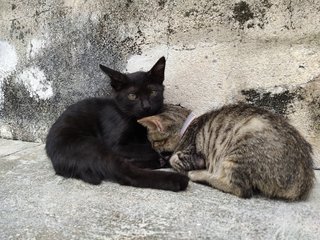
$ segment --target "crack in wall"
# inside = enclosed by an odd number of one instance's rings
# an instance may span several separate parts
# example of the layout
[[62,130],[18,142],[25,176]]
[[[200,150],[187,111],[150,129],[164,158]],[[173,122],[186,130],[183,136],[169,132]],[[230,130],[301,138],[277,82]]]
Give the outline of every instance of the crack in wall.
[[289,12],[289,24],[291,29],[295,29],[293,22],[293,11],[292,0],[289,0],[289,4],[287,8],[287,9]]
[[172,4],[174,0],[170,0],[172,1],[168,1],[167,13],[167,23],[166,40],[167,50],[166,57],[168,60],[169,56],[170,46],[171,38],[171,34],[173,31],[171,23],[173,19],[172,18],[173,5]]

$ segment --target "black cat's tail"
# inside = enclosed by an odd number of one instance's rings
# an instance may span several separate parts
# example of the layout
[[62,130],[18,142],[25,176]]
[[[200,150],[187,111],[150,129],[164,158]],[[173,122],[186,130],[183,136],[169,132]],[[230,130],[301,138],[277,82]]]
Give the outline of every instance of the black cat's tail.
[[[143,188],[150,188],[174,191],[180,191],[186,189],[189,180],[187,176],[182,175],[178,173],[152,170],[140,168],[127,161],[123,158],[103,148],[98,144],[86,144],[83,142],[78,142],[77,149],[67,144],[58,146],[47,140],[46,149],[47,154],[51,160],[56,174],[68,178],[73,178],[80,179],[88,183],[97,185],[98,184],[105,180],[111,180],[120,184]],[[82,149],[81,154],[78,148]],[[59,151],[54,150],[58,147]]]

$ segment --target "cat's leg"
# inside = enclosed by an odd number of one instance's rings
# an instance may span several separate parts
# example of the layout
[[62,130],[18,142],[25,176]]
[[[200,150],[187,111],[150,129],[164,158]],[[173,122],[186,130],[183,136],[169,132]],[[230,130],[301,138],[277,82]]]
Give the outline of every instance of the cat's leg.
[[130,163],[125,161],[118,160],[116,161],[110,161],[109,169],[112,174],[115,181],[123,185],[127,185],[136,187],[160,189],[164,190],[177,191],[185,190],[187,188],[189,179],[187,176],[174,172],[158,171],[154,170],[144,169],[138,168]]
[[129,162],[134,165],[140,168],[157,169],[161,168],[165,166],[165,162],[161,161],[161,156],[153,149],[152,148],[150,144],[128,144],[130,145],[120,146],[118,147],[117,152],[122,156]]
[[159,156],[159,155],[152,147],[149,143],[144,143],[146,144],[140,143],[142,144],[129,144],[117,146],[117,149],[114,150],[119,153],[122,156],[128,158],[138,159],[141,158],[152,158],[156,155]]
[[136,166],[136,167],[148,169],[158,169],[163,167],[164,165],[161,161],[161,160],[157,158],[157,159],[152,160],[138,159],[128,159],[127,161]]
[[224,179],[220,179],[215,176],[214,176],[206,170],[196,170],[192,171],[189,171],[188,174],[189,179],[194,182],[200,183],[207,184],[217,189],[227,193],[231,193],[236,195],[238,196],[240,195],[240,191],[239,190],[232,186],[232,184]]
[[207,184],[217,189],[227,193],[230,193],[242,198],[250,198],[252,195],[252,189],[250,184],[248,183],[246,174],[242,173],[236,166],[231,166],[236,163],[230,163],[229,161],[225,161],[220,171],[216,174],[211,173],[206,170],[197,170],[188,172],[188,176],[191,181]]
[[128,159],[129,162],[140,168],[156,169],[170,167],[168,158],[167,160],[162,156],[156,152],[155,152],[148,154],[134,158]]
[[200,154],[194,153],[193,149],[183,151],[179,151],[172,155],[170,159],[170,164],[176,171],[187,174],[185,173],[188,171],[198,169],[204,169],[205,167],[205,162],[204,157]]
[[189,171],[187,174],[189,178],[191,181],[203,184],[210,185],[209,182],[210,182],[211,174],[206,170],[192,170],[194,171]]

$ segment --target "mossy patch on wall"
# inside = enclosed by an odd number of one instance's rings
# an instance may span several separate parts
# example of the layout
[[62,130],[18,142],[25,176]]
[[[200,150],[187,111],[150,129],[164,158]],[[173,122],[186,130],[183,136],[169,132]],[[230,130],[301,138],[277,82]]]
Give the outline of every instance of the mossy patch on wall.
[[249,28],[260,27],[258,28],[263,29],[264,27],[268,22],[267,14],[272,5],[268,0],[264,0],[259,2],[255,2],[250,5],[247,2],[243,1],[234,4],[232,11],[233,13],[233,19],[239,23],[239,25],[240,29]]
[[253,19],[254,15],[250,8],[249,4],[244,1],[240,1],[239,3],[236,3],[233,9],[233,16],[235,20],[236,20],[242,25],[247,21],[250,19]]
[[279,114],[287,116],[290,118],[290,114],[296,118],[295,112],[302,112],[307,113],[300,119],[302,120],[294,119],[297,121],[305,121],[306,126],[308,126],[308,130],[318,134],[320,133],[320,80],[316,80],[309,83],[295,87],[287,88],[281,88],[280,91],[274,91],[278,89],[276,88],[267,90],[261,89],[246,89],[241,91],[242,96],[243,95],[246,102],[253,105],[271,110]]
[[291,92],[288,90],[286,90],[280,93],[265,92],[260,90],[250,89],[246,90],[242,90],[241,93],[245,96],[245,100],[250,104],[252,104],[259,107],[263,107],[274,111],[277,113],[282,114],[286,114],[288,109],[293,102],[295,98],[300,98],[301,96],[297,93]]

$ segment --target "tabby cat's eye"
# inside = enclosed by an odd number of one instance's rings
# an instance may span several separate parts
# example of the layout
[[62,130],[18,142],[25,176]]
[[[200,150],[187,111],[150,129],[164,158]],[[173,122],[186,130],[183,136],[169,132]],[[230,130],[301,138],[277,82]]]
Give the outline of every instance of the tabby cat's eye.
[[131,93],[129,94],[128,95],[128,99],[131,100],[136,100],[137,98],[136,94]]
[[153,97],[157,95],[157,91],[153,90],[152,89],[150,96],[152,96]]

